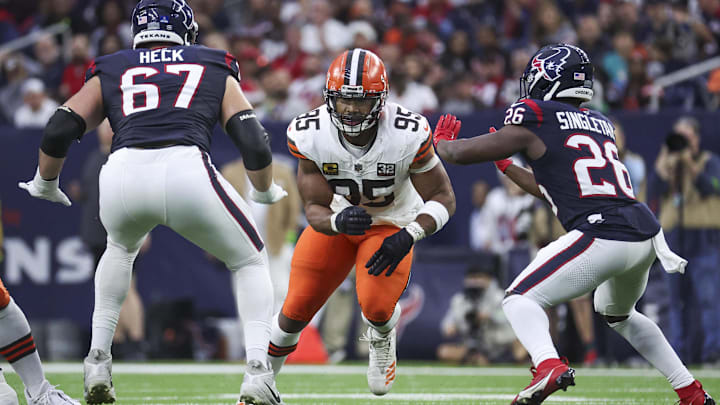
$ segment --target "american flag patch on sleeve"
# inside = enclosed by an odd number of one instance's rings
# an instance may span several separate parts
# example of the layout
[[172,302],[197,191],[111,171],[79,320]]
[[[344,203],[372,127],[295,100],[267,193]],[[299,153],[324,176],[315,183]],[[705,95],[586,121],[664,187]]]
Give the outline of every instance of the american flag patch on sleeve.
[[574,80],[580,81],[584,81],[585,79],[585,73],[579,72],[574,72],[573,76]]

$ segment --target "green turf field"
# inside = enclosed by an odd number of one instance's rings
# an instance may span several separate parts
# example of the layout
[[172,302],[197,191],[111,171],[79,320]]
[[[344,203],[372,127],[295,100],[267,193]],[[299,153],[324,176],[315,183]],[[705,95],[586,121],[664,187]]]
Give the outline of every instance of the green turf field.
[[[529,372],[522,368],[467,368],[402,364],[398,369],[398,377],[391,393],[383,397],[375,397],[369,393],[365,380],[365,367],[361,365],[333,366],[287,366],[277,381],[285,403],[323,405],[346,404],[457,404],[472,405],[509,404],[515,393],[529,382]],[[114,364],[114,378],[119,405],[180,404],[216,404],[235,405],[242,377],[242,364],[119,364]],[[647,369],[593,369],[577,369],[576,387],[571,387],[567,393],[557,393],[544,403],[551,404],[581,404],[585,405],[606,404],[674,404],[677,398],[664,379],[657,372]],[[46,364],[49,380],[74,398],[82,398],[81,363]],[[720,393],[720,370],[697,370],[695,374],[711,393]],[[8,382],[21,393],[21,385],[17,376],[3,366]],[[22,394],[20,404],[25,404]]]

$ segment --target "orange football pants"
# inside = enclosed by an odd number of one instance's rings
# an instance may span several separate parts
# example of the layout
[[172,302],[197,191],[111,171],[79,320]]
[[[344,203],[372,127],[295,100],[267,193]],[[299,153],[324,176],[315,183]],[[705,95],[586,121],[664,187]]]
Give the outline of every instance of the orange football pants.
[[398,227],[386,225],[373,226],[363,235],[347,235],[343,234],[330,236],[317,232],[309,226],[302,233],[295,248],[292,260],[288,293],[281,312],[287,317],[294,320],[309,322],[315,314],[347,276],[355,264],[356,268],[356,288],[358,299],[362,312],[368,320],[380,324],[390,320],[397,302],[408,284],[412,259],[412,249],[401,261],[390,277],[386,276],[384,272],[378,276],[368,274],[365,264],[380,247],[384,239],[398,231]]
[[7,290],[2,281],[2,279],[0,279],[0,309],[6,308],[8,304],[9,306],[10,300],[10,296]]

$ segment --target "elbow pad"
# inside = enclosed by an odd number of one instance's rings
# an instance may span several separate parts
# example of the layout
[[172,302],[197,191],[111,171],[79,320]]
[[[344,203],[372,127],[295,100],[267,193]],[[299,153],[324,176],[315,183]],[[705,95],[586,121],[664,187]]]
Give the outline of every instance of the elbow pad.
[[58,158],[62,158],[66,157],[68,149],[73,141],[78,140],[83,136],[86,128],[86,123],[82,117],[66,106],[60,106],[49,120],[45,128],[41,143],[40,149],[46,154],[52,157]]
[[264,168],[272,163],[272,154],[269,143],[270,142],[269,135],[261,124],[257,119],[253,110],[244,110],[233,115],[226,124],[226,131],[239,150],[243,158],[244,167],[249,170],[259,170]]

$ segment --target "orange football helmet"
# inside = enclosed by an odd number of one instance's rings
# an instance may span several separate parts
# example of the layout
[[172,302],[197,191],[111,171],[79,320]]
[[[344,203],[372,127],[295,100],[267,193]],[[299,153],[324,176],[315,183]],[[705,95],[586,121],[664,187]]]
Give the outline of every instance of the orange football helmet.
[[[381,59],[371,51],[359,48],[355,48],[344,52],[333,61],[328,71],[324,93],[324,98],[333,123],[340,131],[348,135],[353,136],[376,125],[388,94],[389,86],[386,69]],[[358,112],[348,113],[338,113],[337,102],[338,98],[358,101],[362,106],[365,99],[367,107]]]

